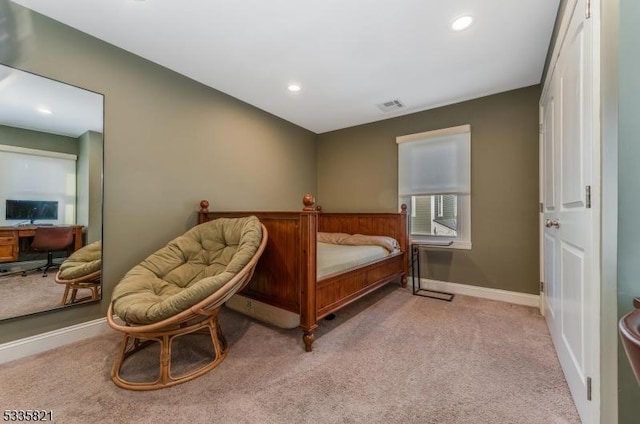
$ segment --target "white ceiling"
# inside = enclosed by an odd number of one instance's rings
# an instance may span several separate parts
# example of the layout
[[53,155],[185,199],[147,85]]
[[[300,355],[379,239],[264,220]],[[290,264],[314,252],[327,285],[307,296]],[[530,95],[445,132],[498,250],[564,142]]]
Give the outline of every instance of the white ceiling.
[[29,129],[77,138],[89,130],[103,133],[103,96],[93,92],[6,66],[0,64],[0,125]]
[[[181,1],[159,0],[12,0],[20,4],[237,98],[316,133],[320,133],[388,118],[539,83],[559,2],[555,0],[198,0]],[[452,20],[462,14],[472,14],[475,20],[470,29],[455,33],[448,27]],[[406,106],[402,110],[384,113],[376,105],[397,98]],[[287,92],[287,84],[299,83],[303,89],[296,93]]]

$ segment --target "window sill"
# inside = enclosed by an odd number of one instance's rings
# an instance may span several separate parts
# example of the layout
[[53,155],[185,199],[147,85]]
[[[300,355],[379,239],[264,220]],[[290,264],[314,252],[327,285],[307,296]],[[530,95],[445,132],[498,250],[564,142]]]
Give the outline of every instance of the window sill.
[[409,244],[420,244],[428,247],[442,249],[467,250],[472,250],[472,244],[470,241],[454,240],[437,240],[421,238],[409,239]]

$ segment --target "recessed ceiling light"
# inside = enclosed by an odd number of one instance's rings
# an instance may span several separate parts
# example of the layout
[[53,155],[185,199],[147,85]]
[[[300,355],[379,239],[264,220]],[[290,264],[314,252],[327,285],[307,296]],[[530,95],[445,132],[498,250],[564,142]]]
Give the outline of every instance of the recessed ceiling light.
[[301,90],[301,86],[297,84],[291,84],[288,86],[288,90],[292,92],[297,92]]
[[50,109],[43,107],[38,107],[36,110],[41,113],[44,114],[52,114],[52,111]]
[[451,23],[451,29],[455,31],[461,31],[468,28],[473,22],[473,17],[469,15],[465,15],[457,18]]

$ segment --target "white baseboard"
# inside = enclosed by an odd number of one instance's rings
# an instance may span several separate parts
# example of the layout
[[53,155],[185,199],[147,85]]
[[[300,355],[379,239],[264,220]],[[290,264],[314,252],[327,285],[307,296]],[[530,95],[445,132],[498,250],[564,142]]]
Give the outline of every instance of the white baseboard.
[[540,308],[540,296],[531,294],[515,292],[498,289],[447,282],[421,278],[421,289],[432,290],[481,298],[506,302],[521,305]]
[[102,335],[112,331],[106,322],[106,318],[101,318],[96,320],[91,321],[40,334],[0,345],[0,364],[39,353],[92,337]]

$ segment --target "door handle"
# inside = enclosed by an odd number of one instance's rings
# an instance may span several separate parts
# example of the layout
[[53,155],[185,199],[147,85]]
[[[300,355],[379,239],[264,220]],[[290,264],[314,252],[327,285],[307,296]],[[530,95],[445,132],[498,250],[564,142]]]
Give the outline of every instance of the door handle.
[[559,224],[558,220],[545,219],[545,227],[550,228],[552,227],[559,228]]

